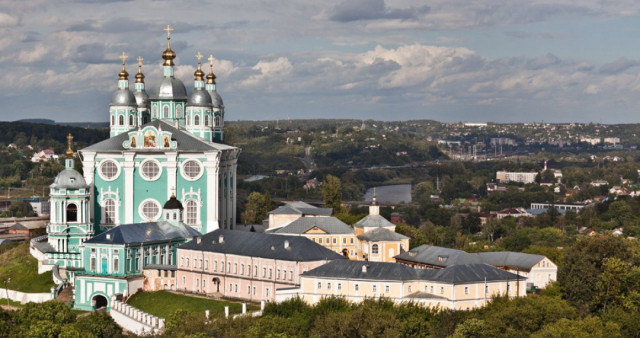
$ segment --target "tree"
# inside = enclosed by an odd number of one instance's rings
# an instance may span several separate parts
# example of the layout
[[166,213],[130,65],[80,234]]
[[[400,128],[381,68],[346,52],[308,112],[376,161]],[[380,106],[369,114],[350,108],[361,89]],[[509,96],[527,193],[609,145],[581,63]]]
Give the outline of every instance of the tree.
[[340,213],[341,209],[342,199],[342,188],[341,184],[340,179],[332,175],[327,175],[323,184],[322,189],[322,194],[325,206],[333,209],[333,213],[336,214]]
[[271,210],[272,204],[271,198],[269,193],[262,194],[258,192],[252,192],[248,197],[247,203],[245,207],[245,211],[241,214],[241,218],[244,224],[253,223],[261,223],[263,219],[267,218],[267,213]]

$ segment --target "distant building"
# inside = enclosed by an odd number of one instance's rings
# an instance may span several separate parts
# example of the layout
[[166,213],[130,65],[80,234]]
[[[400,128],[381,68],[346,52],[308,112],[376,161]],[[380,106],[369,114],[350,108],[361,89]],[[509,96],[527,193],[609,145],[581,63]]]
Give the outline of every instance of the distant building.
[[601,139],[599,138],[593,138],[585,137],[581,137],[580,140],[580,142],[588,143],[591,145],[596,145],[600,143],[601,141]]
[[333,211],[331,208],[319,208],[301,201],[296,201],[292,202],[285,202],[285,205],[281,206],[276,209],[271,211],[268,213],[269,223],[269,228],[279,227],[290,223],[299,218],[304,217],[330,217]]
[[50,203],[51,202],[47,201],[37,200],[39,201],[33,201],[29,202],[32,207],[33,211],[39,216],[45,215],[49,215],[50,213]]
[[498,268],[518,274],[517,278],[521,278],[525,279],[528,285],[543,288],[549,283],[554,282],[557,278],[557,265],[550,260],[546,256],[514,252],[493,252],[469,253],[459,250],[435,246],[426,245],[422,245],[396,257],[396,261],[416,268],[429,269],[440,269],[458,265],[471,264],[488,264]]
[[528,184],[535,183],[535,179],[538,173],[536,172],[518,172],[496,171],[496,178],[500,183],[517,182]]
[[578,212],[588,206],[587,204],[581,204],[559,203],[551,203],[545,202],[543,203],[531,203],[531,209],[547,209],[551,207],[554,207],[559,210],[570,210],[574,212]]
[[596,187],[604,186],[608,185],[608,182],[605,180],[599,179],[591,182],[590,185]]
[[252,301],[274,301],[277,289],[300,287],[300,274],[332,261],[346,258],[301,236],[284,236],[240,231],[216,230],[179,247],[176,281],[178,290]]
[[49,149],[46,149],[36,153],[32,155],[31,162],[32,162],[36,163],[42,161],[46,162],[52,160],[58,161],[59,157],[59,156],[55,154],[53,150]]
[[281,301],[298,296],[308,303],[317,304],[322,298],[332,296],[344,297],[347,301],[360,302],[368,298],[385,298],[396,303],[413,302],[424,306],[445,309],[468,310],[485,306],[495,296],[521,297],[526,295],[525,278],[518,280],[518,275],[484,264],[471,264],[451,266],[440,270],[430,269],[416,269],[402,264],[390,263],[336,260],[301,274],[300,288],[278,290],[276,300]]

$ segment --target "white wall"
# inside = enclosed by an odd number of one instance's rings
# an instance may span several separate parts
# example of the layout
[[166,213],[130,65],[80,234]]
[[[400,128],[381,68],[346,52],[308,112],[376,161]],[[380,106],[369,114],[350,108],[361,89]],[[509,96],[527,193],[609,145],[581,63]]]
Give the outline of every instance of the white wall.
[[52,299],[52,292],[46,293],[25,293],[9,289],[2,288],[0,291],[0,299],[6,299],[8,294],[9,299],[16,302],[20,302],[21,304],[25,304],[31,302],[36,303],[40,303],[45,302]]

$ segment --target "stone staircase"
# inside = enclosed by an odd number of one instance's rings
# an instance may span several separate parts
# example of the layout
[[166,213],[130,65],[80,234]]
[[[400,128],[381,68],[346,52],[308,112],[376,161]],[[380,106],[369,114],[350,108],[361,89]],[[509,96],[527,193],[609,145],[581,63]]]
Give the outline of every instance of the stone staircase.
[[73,299],[72,286],[67,286],[60,292],[56,298],[57,301],[67,304]]

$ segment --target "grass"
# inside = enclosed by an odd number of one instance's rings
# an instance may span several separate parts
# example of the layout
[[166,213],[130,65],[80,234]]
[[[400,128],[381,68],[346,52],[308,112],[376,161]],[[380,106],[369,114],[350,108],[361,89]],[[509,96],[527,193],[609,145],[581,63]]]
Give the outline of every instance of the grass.
[[38,263],[36,259],[32,257],[29,251],[29,242],[24,242],[0,254],[0,288],[5,288],[4,281],[11,277],[11,281],[6,286],[10,289],[23,292],[32,293],[39,293],[50,292],[50,288],[55,285],[53,281],[51,272],[47,272],[40,275],[36,272]]
[[[206,310],[210,310],[210,316],[215,316],[224,313],[224,307],[229,305],[231,314],[242,313],[242,308],[241,303],[228,302],[177,294],[165,291],[159,291],[155,292],[138,292],[129,299],[128,304],[133,306],[141,310],[159,317],[166,318],[174,312],[179,309],[195,313],[200,313],[204,314]],[[247,312],[259,310],[259,306],[253,304],[247,303]]]

